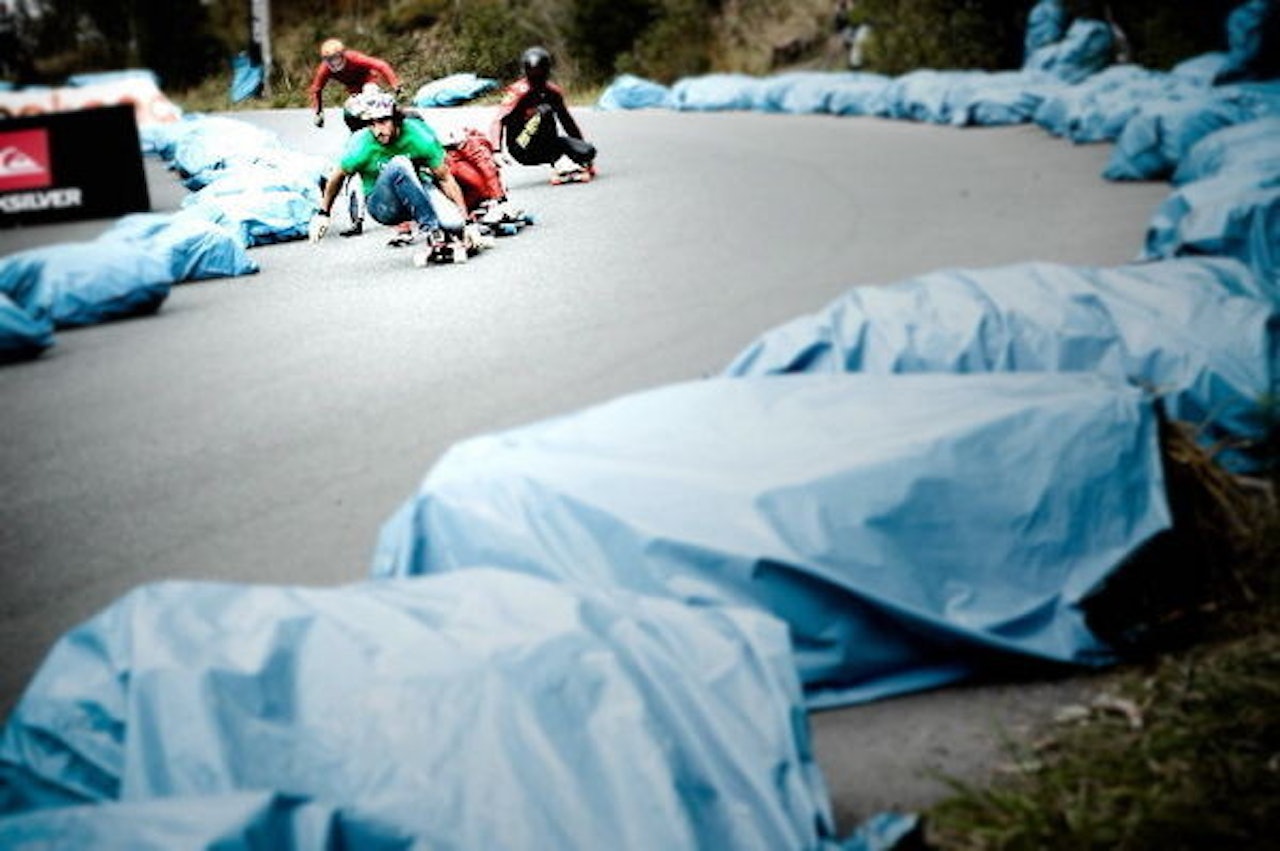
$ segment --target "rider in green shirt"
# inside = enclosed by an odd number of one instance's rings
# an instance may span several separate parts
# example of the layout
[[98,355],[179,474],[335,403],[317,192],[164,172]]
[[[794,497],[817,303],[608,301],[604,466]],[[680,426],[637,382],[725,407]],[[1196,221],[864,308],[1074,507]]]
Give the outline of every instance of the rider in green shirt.
[[[310,234],[313,242],[323,238],[328,229],[330,211],[347,177],[356,173],[360,176],[369,214],[374,220],[389,226],[411,221],[432,248],[447,241],[445,231],[460,232],[466,221],[465,204],[461,190],[447,166],[443,147],[427,125],[416,119],[407,120],[391,95],[378,94],[368,97],[364,115],[370,126],[351,135],[337,167],[327,180],[320,210],[312,220]],[[412,228],[390,240],[392,245],[409,245],[418,237]],[[429,189],[432,179],[441,192],[435,193]]]

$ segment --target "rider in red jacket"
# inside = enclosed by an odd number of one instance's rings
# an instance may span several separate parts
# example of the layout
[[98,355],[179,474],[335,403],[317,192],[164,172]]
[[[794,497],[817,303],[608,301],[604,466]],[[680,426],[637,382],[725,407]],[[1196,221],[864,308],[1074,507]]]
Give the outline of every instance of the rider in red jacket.
[[[390,64],[383,60],[345,47],[339,39],[329,39],[320,44],[321,61],[317,67],[309,89],[311,103],[315,114],[314,123],[318,128],[324,125],[322,90],[331,79],[338,81],[346,88],[348,95],[359,94],[367,83],[382,81],[386,88],[394,90],[398,97],[400,93],[400,81]],[[354,132],[360,126],[352,126],[348,119],[348,127]]]
[[[553,164],[563,156],[573,161],[580,169],[594,171],[593,163],[597,152],[595,146],[585,141],[582,132],[567,107],[562,89],[549,81],[552,59],[548,51],[540,47],[531,47],[522,54],[523,77],[508,87],[490,132],[496,150],[505,150],[517,161],[526,165]],[[557,120],[565,132],[564,136],[558,132]]]

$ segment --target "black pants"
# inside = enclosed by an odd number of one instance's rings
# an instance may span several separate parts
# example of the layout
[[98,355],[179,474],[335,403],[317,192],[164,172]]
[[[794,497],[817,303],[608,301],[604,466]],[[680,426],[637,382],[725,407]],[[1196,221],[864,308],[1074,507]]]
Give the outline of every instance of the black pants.
[[567,156],[580,166],[589,165],[597,155],[595,146],[583,140],[559,134],[553,107],[543,104],[533,116],[522,126],[508,127],[508,151],[516,161],[525,165],[552,164],[562,156]]

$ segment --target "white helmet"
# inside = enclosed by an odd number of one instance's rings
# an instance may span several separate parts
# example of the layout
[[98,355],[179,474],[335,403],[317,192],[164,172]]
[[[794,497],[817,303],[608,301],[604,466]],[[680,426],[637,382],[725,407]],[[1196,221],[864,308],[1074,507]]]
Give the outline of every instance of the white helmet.
[[390,118],[395,118],[399,116],[400,112],[394,96],[381,92],[363,96],[363,108],[360,113],[361,120],[370,122]]

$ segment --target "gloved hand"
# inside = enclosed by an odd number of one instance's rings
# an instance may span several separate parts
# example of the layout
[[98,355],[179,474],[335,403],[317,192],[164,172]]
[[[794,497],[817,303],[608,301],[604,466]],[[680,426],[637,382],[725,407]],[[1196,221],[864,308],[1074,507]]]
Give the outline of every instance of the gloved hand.
[[313,121],[314,125],[318,128],[322,128],[324,125],[324,115],[323,111],[317,111],[314,115]]
[[318,243],[327,234],[330,223],[330,217],[328,213],[320,211],[313,215],[309,225],[309,238],[312,243]]

